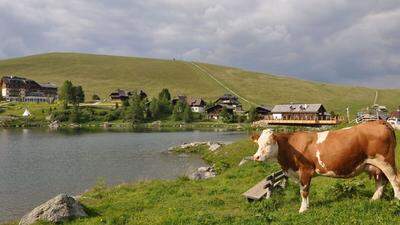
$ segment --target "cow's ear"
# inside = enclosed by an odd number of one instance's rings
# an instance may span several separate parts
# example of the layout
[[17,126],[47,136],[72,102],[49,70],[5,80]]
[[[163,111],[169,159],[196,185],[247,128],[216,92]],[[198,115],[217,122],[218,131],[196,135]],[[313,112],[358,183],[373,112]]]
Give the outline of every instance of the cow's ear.
[[256,143],[257,143],[260,136],[261,135],[257,133],[253,133],[251,136],[251,140]]

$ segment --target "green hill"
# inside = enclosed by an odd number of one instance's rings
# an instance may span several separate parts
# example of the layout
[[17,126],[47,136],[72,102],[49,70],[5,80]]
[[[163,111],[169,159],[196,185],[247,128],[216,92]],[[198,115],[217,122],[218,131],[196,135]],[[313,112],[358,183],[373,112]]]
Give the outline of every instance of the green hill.
[[[70,53],[50,53],[0,61],[0,75],[14,74],[34,79],[41,82],[52,82],[60,86],[63,81],[68,79],[83,86],[89,96],[95,93],[105,98],[110,91],[119,88],[133,90],[143,89],[152,96],[156,95],[163,87],[169,88],[173,95],[182,94],[197,97],[202,97],[208,100],[212,100],[228,91],[204,72],[188,62],[180,61],[140,58]],[[350,106],[352,113],[361,108],[372,105],[375,94],[375,89],[360,87],[345,86],[307,81],[286,77],[247,71],[236,68],[199,63],[199,66],[213,74],[218,81],[249,101],[259,104],[271,105],[279,103],[296,102],[315,103],[320,102],[326,105],[328,109],[343,113],[346,106]],[[400,103],[397,99],[400,95],[400,89],[393,90],[379,90],[378,103],[393,109]]]

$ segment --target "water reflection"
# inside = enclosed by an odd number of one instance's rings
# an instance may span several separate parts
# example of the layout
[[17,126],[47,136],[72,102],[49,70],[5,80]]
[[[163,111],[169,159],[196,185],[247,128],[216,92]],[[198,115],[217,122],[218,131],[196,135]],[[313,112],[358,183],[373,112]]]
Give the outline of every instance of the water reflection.
[[227,132],[203,132],[197,131],[175,132],[152,132],[142,133],[120,132],[100,132],[96,131],[88,132],[81,130],[71,130],[60,132],[53,132],[46,130],[32,129],[2,129],[0,133],[0,221],[15,219],[36,205],[59,193],[79,193],[94,185],[98,179],[102,178],[109,184],[114,184],[146,179],[170,179],[187,173],[204,164],[197,156],[180,157],[163,153],[168,148],[185,142],[198,141],[231,141],[244,137],[245,133]]

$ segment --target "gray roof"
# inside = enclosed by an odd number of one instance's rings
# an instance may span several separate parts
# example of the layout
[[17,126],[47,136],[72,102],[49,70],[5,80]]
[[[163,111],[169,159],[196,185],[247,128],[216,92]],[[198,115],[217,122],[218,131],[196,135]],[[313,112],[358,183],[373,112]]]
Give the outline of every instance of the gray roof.
[[54,84],[50,83],[41,83],[40,86],[46,88],[56,88],[58,87]]
[[318,112],[321,107],[323,107],[322,104],[285,104],[281,105],[275,105],[271,111],[273,113],[280,113],[289,112],[300,113],[305,112],[310,113],[314,113]]

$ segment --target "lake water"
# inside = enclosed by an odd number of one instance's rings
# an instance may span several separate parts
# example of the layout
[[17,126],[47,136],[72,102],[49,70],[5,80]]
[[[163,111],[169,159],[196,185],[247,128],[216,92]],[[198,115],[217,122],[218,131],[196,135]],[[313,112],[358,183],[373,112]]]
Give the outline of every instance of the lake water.
[[95,133],[81,132],[50,132],[45,130],[27,129],[12,129],[8,130],[0,130],[0,221],[4,221],[19,218],[25,213],[41,203],[60,193],[78,194],[83,192],[94,185],[99,179],[105,180],[107,184],[113,184],[148,179],[169,179],[188,174],[204,164],[198,156],[193,155],[182,157],[164,152],[170,147],[193,141],[222,141],[229,142],[247,136],[243,133],[231,132],[202,132],[198,131],[178,132],[151,132],[145,133],[123,132],[99,132]]

